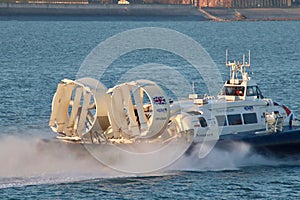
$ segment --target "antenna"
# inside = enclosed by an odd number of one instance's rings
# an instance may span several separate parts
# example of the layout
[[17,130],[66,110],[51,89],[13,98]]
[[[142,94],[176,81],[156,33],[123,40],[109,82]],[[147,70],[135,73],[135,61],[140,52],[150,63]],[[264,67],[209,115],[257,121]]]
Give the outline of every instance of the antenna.
[[195,85],[193,80],[192,85],[192,91],[194,95],[195,93]]
[[238,79],[239,74],[242,75],[243,80],[248,80],[248,74],[246,70],[246,67],[249,67],[250,69],[250,49],[248,52],[248,59],[246,63],[246,57],[244,53],[242,56],[242,61],[236,61],[230,62],[228,59],[228,49],[226,49],[226,66],[229,67],[230,67],[230,83],[238,84],[239,82],[239,77]]
[[248,58],[249,68],[251,66],[250,61],[250,50],[248,50]]
[[226,66],[228,63],[228,49],[226,49]]

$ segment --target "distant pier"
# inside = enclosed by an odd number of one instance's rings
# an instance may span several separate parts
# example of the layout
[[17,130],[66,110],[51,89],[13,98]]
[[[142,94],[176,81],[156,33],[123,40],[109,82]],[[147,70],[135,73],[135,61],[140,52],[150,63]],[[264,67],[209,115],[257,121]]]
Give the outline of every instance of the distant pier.
[[113,15],[122,16],[193,16],[205,19],[205,16],[199,12],[198,8],[192,5],[173,5],[151,4],[133,4],[129,5],[107,4],[55,4],[33,3],[0,3],[0,15],[56,15],[54,16],[63,15],[74,15],[97,16],[115,16]]
[[161,16],[168,17],[168,19],[174,19],[174,17],[180,17],[184,19],[208,20],[219,21],[228,21],[243,20],[247,21],[270,20],[300,20],[300,7],[266,8],[245,8],[203,7],[198,7],[188,4],[184,5],[180,4],[176,5],[164,4],[129,4],[131,5],[105,4],[94,3],[88,4],[78,4],[44,3],[0,3],[0,16]]

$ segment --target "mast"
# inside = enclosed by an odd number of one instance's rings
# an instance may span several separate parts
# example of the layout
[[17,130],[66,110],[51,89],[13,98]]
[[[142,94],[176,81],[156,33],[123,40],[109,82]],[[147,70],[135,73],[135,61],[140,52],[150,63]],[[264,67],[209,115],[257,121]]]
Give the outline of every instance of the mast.
[[243,80],[246,81],[248,80],[248,74],[245,68],[245,67],[249,67],[250,69],[250,49],[248,52],[248,60],[246,63],[246,59],[244,53],[242,57],[242,62],[238,61],[235,61],[235,60],[232,62],[228,60],[228,49],[226,49],[226,66],[229,67],[230,67],[230,83],[233,84],[238,84],[239,82],[239,74],[241,74]]

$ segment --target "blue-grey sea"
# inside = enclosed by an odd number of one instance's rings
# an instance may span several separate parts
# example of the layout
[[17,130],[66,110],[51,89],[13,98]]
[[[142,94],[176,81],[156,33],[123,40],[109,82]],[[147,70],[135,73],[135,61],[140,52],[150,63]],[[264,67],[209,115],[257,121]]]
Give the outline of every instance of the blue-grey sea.
[[[237,147],[236,152],[214,152],[207,160],[201,160],[196,156],[192,158],[184,158],[165,170],[144,175],[118,172],[89,159],[79,158],[66,148],[44,144],[41,140],[55,137],[48,125],[51,109],[52,97],[60,80],[66,78],[75,79],[78,71],[89,53],[100,43],[121,32],[137,28],[150,27],[157,27],[175,30],[193,39],[206,50],[219,70],[223,80],[229,77],[229,69],[225,67],[225,51],[228,47],[232,59],[241,59],[242,54],[247,54],[251,49],[251,76],[257,80],[264,96],[272,98],[290,107],[296,115],[300,116],[300,21],[215,22],[192,19],[170,18],[166,19],[157,17],[153,19],[149,17],[139,18],[107,17],[103,18],[57,17],[0,17],[0,24],[0,183],[0,199],[174,199],[300,199],[300,160],[278,160],[257,155],[247,156],[247,147]],[[207,92],[203,83],[203,78],[195,76],[194,71],[182,57],[160,50],[143,49],[128,53],[112,63],[112,69],[100,80],[108,87],[114,86],[125,69],[148,63],[158,63],[175,68],[191,82],[195,82],[197,92]],[[174,85],[180,89],[181,84],[178,80]],[[169,80],[178,78],[170,75]],[[186,53],[191,50],[186,48]],[[158,73],[164,74],[163,70]]]

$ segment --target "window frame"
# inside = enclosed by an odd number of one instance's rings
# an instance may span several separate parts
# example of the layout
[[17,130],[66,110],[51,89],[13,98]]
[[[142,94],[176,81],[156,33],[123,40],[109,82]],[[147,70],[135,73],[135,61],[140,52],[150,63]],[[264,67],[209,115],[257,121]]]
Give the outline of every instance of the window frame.
[[[229,126],[242,125],[243,125],[243,122],[241,114],[231,114],[227,115],[227,118]],[[239,117],[235,119],[234,118],[234,117]]]
[[[228,126],[227,117],[226,115],[217,115],[215,116],[217,121],[218,126]],[[220,123],[220,122],[224,122],[224,123]],[[223,119],[221,119],[222,117]],[[224,121],[222,120],[224,119]]]
[[[244,124],[257,124],[258,122],[257,114],[255,113],[243,113],[242,116],[243,116],[243,120]],[[249,118],[247,117],[245,119],[245,116],[250,116],[250,115],[255,116],[255,120],[252,119],[254,118]],[[249,120],[250,119],[250,122]]]

